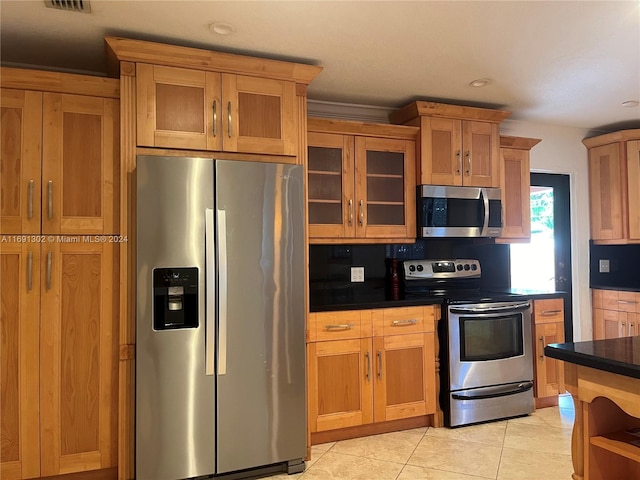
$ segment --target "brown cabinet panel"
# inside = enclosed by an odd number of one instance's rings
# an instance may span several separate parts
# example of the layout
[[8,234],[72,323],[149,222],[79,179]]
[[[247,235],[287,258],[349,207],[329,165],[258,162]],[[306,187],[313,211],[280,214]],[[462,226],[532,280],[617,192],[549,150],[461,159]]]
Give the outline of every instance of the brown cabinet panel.
[[591,221],[591,239],[596,240],[616,240],[624,238],[626,234],[626,229],[623,219],[623,200],[626,190],[626,183],[622,191],[622,174],[623,159],[620,144],[616,143],[592,148],[589,152],[590,211]]
[[309,237],[340,238],[355,237],[355,195],[354,170],[355,166],[353,162],[355,145],[351,137],[346,135],[308,132],[308,209]]
[[530,155],[528,149],[505,148],[500,148],[501,181],[503,212],[503,230],[501,238],[504,242],[523,241],[528,242],[531,237],[530,182]]
[[640,188],[637,187],[640,185],[640,140],[627,141],[627,179],[629,228],[629,238],[633,241],[640,241]]
[[298,134],[296,92],[294,82],[139,63],[136,69],[137,101],[137,137],[139,146],[282,155],[297,156]]
[[593,334],[595,340],[640,335],[640,329],[638,323],[638,318],[640,311],[640,292],[593,289],[592,294],[593,322]]
[[373,422],[372,390],[373,386],[372,379],[371,339],[354,339],[312,343],[308,344],[309,420],[310,432],[315,432],[362,425]]
[[1,146],[0,157],[0,233],[5,234],[27,234],[40,232],[40,202],[42,135],[42,93],[21,90],[1,89],[0,94]]
[[[383,125],[314,119],[310,122],[314,130],[308,132],[308,190],[309,236],[313,243],[354,240],[358,243],[379,242],[389,239],[399,240],[415,238],[415,140],[370,135],[372,131],[379,130],[382,136]],[[343,131],[366,133],[361,135],[326,132]],[[413,128],[403,134],[411,137]],[[391,127],[394,130],[408,127]]]
[[546,357],[544,354],[544,347],[551,343],[564,343],[564,323],[537,323],[534,327],[537,354],[536,357],[536,386],[535,393],[537,398],[557,396],[565,391],[564,382],[564,366],[560,361]]
[[119,183],[119,165],[117,161],[119,154],[119,109],[117,100],[81,96],[45,93],[44,98],[43,119],[45,127],[43,132],[42,233],[54,234],[113,233],[117,232]]
[[39,368],[38,362],[39,342],[40,287],[39,283],[40,261],[40,246],[32,243],[4,243],[0,252],[0,336],[0,403],[2,410],[0,417],[0,477],[9,480],[37,477],[40,473],[39,420],[38,416]]
[[499,139],[498,124],[472,121],[462,121],[463,177],[462,184],[468,186],[499,187],[499,160],[498,145]]
[[374,392],[374,421],[379,422],[435,413],[435,366],[434,333],[425,333],[376,337],[373,340],[376,366]]
[[117,346],[112,340],[117,334],[117,323],[113,320],[117,307],[117,247],[109,243],[56,243],[43,246],[41,271],[42,313],[40,344],[40,395],[42,462],[42,475],[54,475],[116,466],[117,442],[116,421],[117,413]]

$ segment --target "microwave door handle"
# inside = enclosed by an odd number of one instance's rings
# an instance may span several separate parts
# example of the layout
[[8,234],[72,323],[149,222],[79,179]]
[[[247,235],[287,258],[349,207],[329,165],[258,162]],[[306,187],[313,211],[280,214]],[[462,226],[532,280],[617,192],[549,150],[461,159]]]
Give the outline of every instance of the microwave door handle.
[[489,201],[488,194],[486,188],[480,188],[480,194],[482,199],[484,211],[484,215],[482,231],[481,235],[486,236],[488,232],[489,218]]

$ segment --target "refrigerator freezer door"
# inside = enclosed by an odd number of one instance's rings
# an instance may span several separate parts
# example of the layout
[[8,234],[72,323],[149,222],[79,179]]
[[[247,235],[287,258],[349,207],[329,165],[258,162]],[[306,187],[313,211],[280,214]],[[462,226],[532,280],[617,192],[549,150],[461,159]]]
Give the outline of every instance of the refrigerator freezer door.
[[[205,283],[205,209],[213,209],[213,187],[214,163],[213,159],[150,157],[138,156],[137,161],[137,290],[136,358],[136,479],[141,480],[172,480],[211,474],[215,471],[214,431],[215,375],[206,376],[205,353]],[[173,276],[179,267],[198,268],[198,302],[196,328],[153,330],[153,269],[170,268]],[[209,283],[209,298],[214,299],[214,286]],[[180,302],[174,302],[172,309],[180,309]]]
[[[216,196],[219,278],[226,278],[226,288],[219,291],[219,303],[226,303],[226,332],[220,332],[219,345],[227,348],[218,351],[218,367],[225,367],[217,376],[217,473],[222,473],[303,458],[306,450],[305,409],[304,205],[303,198],[302,167],[267,163],[218,161],[216,169]],[[220,228],[220,218],[225,218],[224,229]]]

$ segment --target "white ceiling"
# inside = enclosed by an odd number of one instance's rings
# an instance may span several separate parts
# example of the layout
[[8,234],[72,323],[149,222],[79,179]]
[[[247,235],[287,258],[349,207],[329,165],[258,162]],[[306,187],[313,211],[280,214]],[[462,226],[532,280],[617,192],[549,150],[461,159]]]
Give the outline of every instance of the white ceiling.
[[[309,99],[397,108],[416,98],[512,110],[511,119],[605,131],[622,128],[640,128],[640,107],[624,108],[621,102],[640,99],[640,0],[615,1],[238,1],[132,1],[90,0],[91,14],[64,12],[45,7],[44,0],[0,1],[1,60],[4,65],[33,65],[105,73],[103,36],[114,35],[322,65],[324,69],[309,87]],[[235,26],[236,32],[226,37],[215,34],[208,29],[212,22],[228,22]],[[469,82],[482,77],[492,80],[485,88],[470,88]]]

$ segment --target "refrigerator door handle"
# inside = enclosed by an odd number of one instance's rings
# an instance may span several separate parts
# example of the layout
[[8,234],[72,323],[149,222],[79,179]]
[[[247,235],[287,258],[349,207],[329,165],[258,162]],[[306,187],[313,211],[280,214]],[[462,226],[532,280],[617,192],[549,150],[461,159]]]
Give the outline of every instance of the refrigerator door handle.
[[219,269],[218,286],[218,363],[218,375],[225,375],[227,367],[227,293],[228,289],[227,276],[227,255],[226,210],[217,210],[218,236],[218,265]]
[[205,209],[205,259],[206,263],[205,308],[205,374],[211,376],[215,374],[215,304],[215,239],[213,209]]

